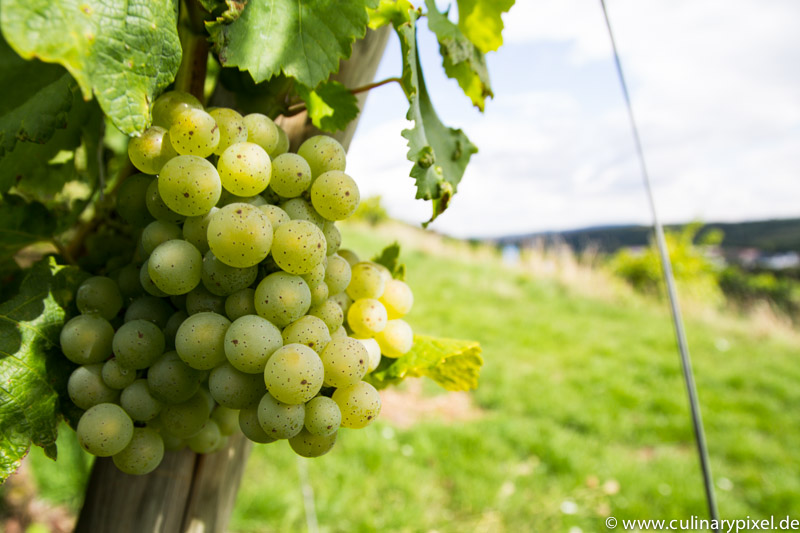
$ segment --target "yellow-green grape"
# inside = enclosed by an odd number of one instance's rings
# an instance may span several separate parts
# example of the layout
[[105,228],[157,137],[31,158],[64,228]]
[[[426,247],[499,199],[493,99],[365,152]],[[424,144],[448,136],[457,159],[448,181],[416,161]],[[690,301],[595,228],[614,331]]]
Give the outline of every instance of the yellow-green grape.
[[222,208],[212,217],[208,230],[208,238],[210,249],[219,260],[228,265],[241,268],[251,267],[258,264],[269,254],[273,241],[273,231],[268,218],[258,207],[242,203],[233,203]]
[[298,275],[310,272],[325,259],[325,240],[322,231],[312,223],[302,220],[293,220],[283,224],[275,231],[272,246],[272,255],[274,260],[280,268],[289,273]]
[[212,217],[218,211],[218,207],[212,207],[210,211],[203,215],[194,216],[186,218],[182,229],[183,238],[195,246],[201,253],[205,254],[209,249],[207,233],[208,227]]
[[290,142],[287,133],[280,126],[276,124],[278,130],[279,136],[279,140],[277,145],[274,151],[269,152],[270,157],[273,159],[283,154],[288,152],[290,147]]
[[252,315],[256,315],[255,303],[254,302],[255,290],[248,287],[235,292],[228,296],[225,300],[225,314],[230,320],[235,321],[243,316]]
[[186,294],[200,283],[203,270],[203,259],[199,251],[191,244],[183,240],[177,239],[167,241],[161,244],[153,251],[148,260],[148,270],[150,277],[157,287],[166,293],[173,295]]
[[324,381],[325,385],[341,388],[348,387],[358,382],[366,375],[369,361],[369,355],[364,345],[354,338],[348,337],[342,337],[331,340],[320,354],[325,374]]
[[140,171],[146,174],[154,175],[158,173],[166,162],[170,159],[178,155],[172,146],[168,132],[165,128],[158,126],[152,126],[143,132],[141,136],[132,138],[128,145],[128,153],[131,163]]
[[275,153],[280,143],[280,138],[279,127],[270,118],[265,115],[257,113],[245,115],[244,122],[248,132],[247,141],[261,146],[267,153],[271,155]]
[[269,204],[258,206],[267,216],[274,231],[282,224],[291,220],[288,214],[284,210],[277,206]]
[[306,314],[310,307],[311,296],[309,287],[301,277],[282,272],[277,272],[267,276],[258,284],[255,294],[255,307],[258,315],[270,321],[278,327],[284,327]]
[[213,420],[209,418],[197,433],[187,439],[187,443],[190,449],[196,453],[211,453],[217,450],[223,438],[218,424]]
[[341,426],[347,428],[358,429],[366,426],[376,419],[380,412],[381,408],[381,399],[379,393],[373,386],[366,382],[360,381],[354,385],[346,388],[341,388],[334,391],[332,398],[338,405],[342,414],[342,421]]
[[108,320],[114,318],[122,307],[122,296],[117,285],[112,279],[102,276],[94,276],[83,282],[79,287],[76,294],[76,303],[79,310],[82,314],[92,313],[96,313]]
[[368,338],[364,339],[356,339],[364,345],[367,350],[369,356],[368,373],[369,373],[375,370],[379,364],[381,359],[381,349],[377,341],[373,338]]
[[348,333],[344,326],[340,326],[338,329],[331,334],[332,339],[346,337],[348,336]]
[[175,344],[176,350],[181,359],[192,368],[199,370],[210,370],[226,361],[224,346],[224,341],[226,332],[231,323],[228,319],[221,315],[211,312],[202,312],[189,316],[181,325],[176,335]]
[[165,328],[168,320],[172,313],[172,308],[166,300],[149,295],[140,297],[135,300],[129,305],[124,318],[125,323],[135,320],[146,320],[155,324],[160,328]]
[[339,429],[341,422],[341,412],[337,404],[331,398],[324,396],[317,396],[308,402],[305,406],[305,415],[304,426],[307,431],[313,435],[322,436],[328,436],[335,433]]
[[128,445],[132,438],[134,426],[132,421],[125,411],[120,406],[110,403],[101,403],[90,408],[80,418],[76,432],[79,443],[84,450],[98,457],[106,457],[114,455],[121,451]]
[[211,395],[218,404],[233,409],[242,409],[256,404],[266,391],[264,380],[260,374],[252,374],[241,372],[226,362],[212,370],[209,376],[208,386]]
[[115,403],[119,397],[119,391],[108,386],[102,378],[102,364],[97,363],[88,365],[80,366],[73,371],[68,380],[67,387],[68,394],[73,403],[81,409],[88,409],[93,406],[103,403]]
[[182,232],[179,226],[171,222],[167,222],[160,220],[155,220],[147,225],[142,232],[141,237],[142,250],[149,256],[157,246],[169,240],[182,239]]
[[178,224],[185,220],[185,216],[170,209],[164,201],[159,191],[159,180],[154,180],[148,185],[146,200],[146,206],[150,214],[157,220],[174,223]]
[[308,347],[301,344],[289,344],[275,351],[266,364],[264,372],[264,378],[267,389],[274,398],[284,403],[291,404],[298,404],[306,402],[315,396],[322,387],[324,375],[323,364],[318,354]]
[[361,337],[368,337],[373,336],[384,329],[388,320],[386,309],[378,300],[370,298],[363,298],[354,301],[347,311],[347,322],[351,330],[357,335]]
[[270,189],[283,198],[293,198],[299,196],[308,189],[312,181],[312,177],[311,170],[307,162],[301,156],[291,153],[285,153],[275,158],[272,162],[272,173],[270,183]]
[[223,207],[232,203],[246,203],[256,207],[260,207],[268,203],[266,199],[262,195],[258,194],[250,196],[239,196],[231,193],[224,188],[220,199],[217,204],[217,207]]
[[342,171],[332,170],[318,176],[311,187],[311,201],[315,210],[326,219],[332,221],[343,220],[351,216],[355,211],[360,201],[360,192],[354,180]]
[[118,212],[123,219],[134,226],[140,227],[144,226],[154,218],[147,209],[146,201],[147,191],[150,184],[155,181],[152,177],[142,174],[136,174],[123,180],[117,192],[117,199],[116,206]]
[[209,250],[205,255],[202,265],[202,281],[204,286],[212,293],[221,296],[226,296],[251,285],[256,279],[258,272],[258,267],[255,265],[245,268],[241,268],[230,266],[217,259],[213,252]]
[[122,450],[111,458],[118,469],[125,473],[133,475],[144,475],[153,471],[162,461],[165,448],[164,441],[159,433],[153,429],[145,427],[135,427],[130,443]]
[[164,93],[155,100],[152,110],[153,120],[153,124],[162,128],[169,129],[179,114],[188,109],[202,109],[202,104],[197,98],[188,93],[180,91],[169,91]]
[[373,265],[379,270],[385,281],[385,283],[388,283],[393,277],[391,271],[386,267],[385,266],[378,263],[372,262]]
[[[245,196],[257,195],[266,189],[270,182],[272,165],[268,154],[261,146],[250,142],[241,142],[232,145],[225,150],[220,157],[217,166],[221,181],[224,188],[235,195]],[[259,199],[264,200],[259,195]]]
[[268,360],[272,354],[284,344],[280,330],[270,321],[257,315],[246,315],[236,319],[227,330],[225,337],[225,352],[227,359],[233,366],[240,371],[253,374],[262,373]]
[[147,293],[153,296],[160,298],[166,297],[169,295],[161,290],[154,282],[150,276],[149,269],[149,261],[146,259],[140,268],[140,275],[139,279],[141,284]]
[[120,366],[130,369],[140,369],[147,368],[157,360],[164,352],[165,343],[164,336],[160,328],[151,322],[144,320],[133,320],[122,325],[114,335],[112,343],[113,351]]
[[386,283],[384,292],[379,299],[386,309],[388,317],[390,320],[402,317],[408,313],[413,305],[413,294],[409,286],[403,281],[391,279]]
[[349,263],[343,258],[337,254],[329,256],[326,270],[324,280],[327,285],[331,295],[338,294],[346,290],[351,280],[351,268]]
[[224,302],[225,304],[225,298],[221,296],[215,295],[210,292],[201,284],[191,291],[186,296],[186,311],[190,316],[196,314],[204,312],[212,312],[221,315],[225,314]]
[[171,159],[162,169],[157,181],[158,185],[158,191],[165,204],[176,213],[187,216],[199,216],[204,215],[212,209],[220,198],[222,188],[220,178],[216,168],[208,160],[192,155],[183,155]]
[[180,326],[188,317],[188,314],[183,309],[172,314],[168,320],[163,330],[165,341],[166,350],[169,351],[174,350],[175,337]]
[[187,109],[179,114],[169,129],[169,136],[174,149],[179,155],[191,155],[205,158],[211,155],[219,145],[220,139],[220,131],[213,117],[201,109]]
[[246,438],[257,443],[271,443],[276,441],[277,439],[270,437],[264,430],[260,424],[258,417],[258,406],[239,410],[239,427]]
[[123,408],[133,420],[143,422],[151,420],[158,416],[163,407],[162,403],[152,395],[149,389],[147,379],[138,379],[123,390],[120,399],[120,404]]
[[342,292],[334,295],[329,296],[329,300],[335,302],[341,308],[342,312],[346,315],[349,309],[353,302],[353,300],[346,292]]
[[331,137],[323,135],[318,135],[309,138],[301,144],[297,152],[301,156],[307,161],[311,169],[314,180],[321,174],[328,171],[335,170],[344,171],[346,163],[346,153],[344,149],[338,141]]
[[341,234],[334,222],[329,221],[324,224],[322,229],[325,236],[327,245],[326,254],[327,256],[331,256],[339,250],[342,240]]
[[314,287],[318,285],[324,281],[325,275],[326,270],[324,262],[314,267],[312,270],[307,273],[300,275],[306,282],[310,287]]
[[361,261],[360,260],[357,254],[351,250],[347,249],[338,249],[337,254],[346,260],[350,264],[351,268]]
[[322,303],[309,309],[308,315],[318,317],[325,323],[328,328],[330,333],[332,333],[342,326],[344,319],[344,314],[341,307],[334,301],[329,298]]
[[293,198],[281,203],[280,206],[289,216],[293,220],[305,220],[311,222],[318,227],[322,229],[326,221],[320,214],[315,211],[312,205],[302,198]]
[[213,154],[220,155],[230,146],[234,144],[247,141],[248,133],[244,118],[239,113],[232,109],[226,108],[216,108],[208,112],[218,125],[220,133],[220,140]]
[[300,433],[288,440],[292,449],[297,455],[308,458],[319,457],[324,455],[332,449],[336,442],[337,434],[336,431],[330,435],[322,436],[312,434],[304,428]]
[[[186,440],[171,434],[165,430],[159,429],[158,431],[163,441],[165,451],[180,451],[186,448]],[[149,422],[147,427],[152,427],[153,422],[160,422],[160,418],[153,421]]]
[[329,291],[328,286],[324,283],[320,283],[315,286],[311,288],[311,303],[312,307],[320,305],[327,300],[329,295]]
[[391,358],[397,358],[407,353],[411,348],[413,344],[413,331],[410,325],[402,319],[394,319],[388,321],[385,328],[375,335],[375,339],[378,343],[382,354]]
[[227,436],[231,435],[239,429],[238,419],[239,415],[239,410],[231,409],[221,406],[216,406],[212,412],[211,417],[217,424],[222,435]]
[[195,394],[186,401],[179,404],[169,405],[165,405],[160,416],[160,422],[163,426],[165,430],[175,436],[182,438],[188,438],[199,432],[209,417],[211,409],[206,396],[202,390],[198,390]]
[[346,290],[347,294],[355,300],[366,298],[379,299],[385,290],[386,280],[381,271],[375,263],[366,262],[360,262],[351,267],[351,280]]
[[112,389],[121,390],[128,386],[136,380],[137,374],[135,370],[125,368],[120,366],[115,358],[111,358],[102,365],[101,375],[104,383]]
[[148,369],[147,376],[148,388],[153,397],[164,403],[177,404],[188,400],[199,390],[201,373],[185,364],[174,350],[165,354]]
[[285,439],[290,438],[299,433],[303,426],[305,414],[305,406],[303,403],[295,404],[287,404],[276,399],[267,392],[261,399],[257,408],[257,414],[259,423],[266,434],[273,439]]
[[324,321],[317,317],[309,315],[307,315],[288,325],[282,332],[283,344],[290,344],[297,343],[305,345],[317,352],[320,353],[330,341],[330,332]]

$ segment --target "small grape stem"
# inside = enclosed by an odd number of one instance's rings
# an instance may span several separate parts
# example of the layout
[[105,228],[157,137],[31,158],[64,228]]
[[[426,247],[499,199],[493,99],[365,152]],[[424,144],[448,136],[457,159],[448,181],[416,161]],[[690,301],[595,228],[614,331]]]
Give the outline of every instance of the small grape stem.
[[[353,95],[369,91],[378,87],[395,82],[402,85],[402,78],[398,77],[392,77],[351,89],[348,90]],[[291,105],[287,108],[286,112],[282,113],[285,116],[293,116],[306,110],[307,108],[305,102],[302,101]]]

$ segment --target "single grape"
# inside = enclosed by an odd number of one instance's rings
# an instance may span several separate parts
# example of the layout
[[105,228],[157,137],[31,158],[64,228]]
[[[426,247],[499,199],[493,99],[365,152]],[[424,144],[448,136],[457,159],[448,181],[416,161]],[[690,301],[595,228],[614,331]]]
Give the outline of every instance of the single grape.
[[118,212],[123,219],[132,225],[142,227],[154,219],[147,208],[146,201],[148,186],[154,181],[152,177],[142,174],[136,174],[123,180],[117,192],[117,201],[116,206]]
[[373,336],[384,329],[388,320],[386,310],[381,303],[377,300],[369,298],[362,298],[354,301],[348,310],[347,315],[347,322],[351,330],[357,335],[361,337],[368,337]]
[[251,315],[256,315],[255,303],[254,302],[255,290],[251,288],[244,288],[229,295],[225,300],[225,314],[230,320],[234,321],[244,316]]
[[289,344],[275,351],[266,363],[264,378],[267,389],[272,396],[282,402],[290,404],[299,404],[308,401],[318,393],[323,383],[324,373],[323,364],[316,352],[303,344]]
[[361,261],[356,253],[351,250],[347,249],[339,249],[336,253],[342,257],[350,264],[351,268]]
[[281,332],[275,325],[268,320],[257,315],[245,315],[235,320],[228,329],[225,336],[225,355],[232,366],[242,372],[254,374],[262,373],[267,361],[274,352],[284,344],[282,339]]
[[318,317],[325,323],[331,334],[343,325],[344,315],[341,307],[334,301],[329,298],[322,303],[309,309],[308,315]]
[[220,131],[213,117],[201,109],[188,109],[179,113],[169,129],[169,136],[173,147],[178,154],[197,156],[205,158],[213,154],[220,141]]
[[212,312],[220,315],[225,313],[224,305],[225,301],[224,297],[212,294],[201,284],[187,294],[186,303],[186,311],[190,316],[198,313],[207,312]]
[[201,253],[205,254],[209,249],[207,233],[209,224],[214,214],[218,211],[218,207],[212,207],[210,211],[204,215],[187,217],[183,225],[182,231],[184,239],[194,245]]
[[216,406],[212,412],[211,419],[215,421],[220,429],[220,433],[224,436],[229,436],[239,430],[239,425],[238,421],[239,417],[239,411],[235,409],[231,409],[221,406]]
[[160,244],[153,252],[148,260],[148,270],[150,277],[158,288],[168,294],[176,295],[188,293],[200,283],[203,269],[203,259],[199,251],[192,245],[184,240],[174,239]]
[[137,374],[135,370],[126,369],[120,366],[115,358],[111,358],[102,365],[101,375],[104,383],[112,389],[121,390],[128,386],[136,380]]
[[265,393],[258,404],[257,411],[258,420],[262,428],[269,437],[273,439],[286,439],[294,436],[302,430],[305,416],[305,407],[303,403],[295,404],[287,404],[276,399],[268,393]]
[[226,332],[231,323],[228,319],[221,315],[209,312],[201,312],[190,316],[181,325],[176,335],[175,343],[177,352],[181,359],[191,367],[200,370],[208,370],[214,368],[226,361],[224,346],[224,341]]
[[384,291],[379,300],[387,310],[388,319],[392,319],[401,318],[409,312],[413,305],[413,294],[409,286],[403,281],[393,279],[386,282]]
[[116,403],[119,397],[119,391],[108,386],[104,381],[102,377],[103,364],[95,363],[97,364],[84,365],[77,368],[73,371],[68,380],[67,387],[68,394],[73,403],[81,409],[88,409],[96,405],[103,403]]
[[83,282],[79,287],[76,294],[76,303],[78,308],[81,313],[96,313],[108,320],[114,318],[122,307],[122,296],[117,285],[112,279],[102,276],[94,276]]
[[134,429],[132,420],[120,406],[110,403],[101,403],[90,408],[80,418],[76,431],[78,442],[84,450],[98,457],[105,457],[114,455],[122,451],[131,441]]
[[148,369],[147,376],[148,388],[154,398],[165,403],[176,404],[185,402],[197,392],[200,386],[201,373],[185,364],[174,350],[165,354]]
[[346,154],[344,149],[338,141],[331,137],[322,135],[317,135],[310,138],[303,142],[298,149],[297,153],[307,161],[311,169],[314,180],[322,173],[333,170],[344,171],[346,163]]
[[311,295],[312,299],[311,302],[312,306],[316,306],[321,305],[327,300],[329,295],[329,291],[328,287],[325,283],[321,283],[311,288]]
[[111,458],[118,469],[125,473],[133,475],[145,475],[156,469],[163,459],[165,447],[164,441],[161,435],[153,429],[144,427],[135,427],[133,432],[131,440],[127,446]]
[[349,175],[337,170],[321,173],[315,180],[311,188],[311,201],[315,210],[326,219],[333,221],[346,219],[354,213],[360,201],[360,192],[355,182]]
[[225,296],[248,287],[255,281],[258,273],[258,267],[255,265],[244,268],[240,268],[228,265],[217,259],[213,252],[209,250],[205,255],[202,265],[202,281],[204,286],[212,293],[221,296]]
[[134,421],[139,421],[144,422],[155,418],[161,412],[163,405],[158,399],[154,398],[149,389],[147,379],[138,379],[123,390],[120,399],[120,404],[123,408]]
[[187,443],[190,449],[196,453],[212,453],[218,449],[219,445],[223,438],[219,427],[214,420],[208,419],[197,433],[187,439]]
[[322,229],[326,221],[323,217],[314,210],[313,206],[305,200],[301,198],[293,198],[281,203],[280,206],[289,216],[291,220],[304,220],[311,222],[319,228]]
[[331,450],[335,444],[337,436],[336,431],[330,435],[323,436],[315,435],[304,429],[299,434],[288,440],[293,451],[300,456],[309,458],[322,456]]
[[180,326],[189,316],[185,311],[181,310],[172,314],[168,320],[166,325],[163,330],[165,341],[166,350],[169,351],[174,350],[175,337]]
[[158,178],[158,191],[165,204],[172,210],[182,215],[189,216],[199,216],[207,214],[220,198],[222,188],[220,178],[216,168],[208,161],[200,157],[192,155],[183,155],[174,158],[164,165]]
[[326,267],[324,262],[321,262],[308,272],[301,275],[311,289],[324,281],[326,272]]
[[160,220],[156,220],[148,224],[142,232],[141,237],[142,248],[148,256],[153,252],[157,246],[169,240],[182,239],[182,231],[179,226],[171,222],[165,222]]
[[357,340],[350,337],[344,337],[331,340],[320,354],[324,369],[324,381],[325,385],[341,388],[351,386],[361,380],[367,372],[369,360],[369,355],[364,345]]
[[291,153],[285,153],[275,158],[272,162],[272,171],[270,183],[270,187],[275,193],[284,198],[293,198],[299,196],[308,189],[312,181],[312,177],[311,170],[308,164],[301,156]]
[[160,421],[166,431],[175,436],[186,439],[198,433],[209,418],[211,409],[206,395],[199,389],[190,399],[180,404],[166,405],[162,409],[160,417]]
[[271,249],[273,238],[273,231],[268,218],[258,207],[242,203],[233,203],[222,208],[212,217],[208,230],[208,239],[211,250],[218,259],[228,265],[241,268],[250,267],[259,263],[267,256]]
[[189,93],[178,91],[169,91],[164,93],[155,100],[152,110],[153,124],[162,128],[169,129],[179,114],[188,109],[202,109],[202,105],[198,99]]
[[317,396],[308,402],[305,406],[305,413],[304,426],[307,431],[313,435],[322,436],[328,436],[335,433],[339,429],[341,422],[341,412],[337,404],[331,398],[324,396]]
[[271,437],[265,432],[260,423],[258,417],[258,407],[253,407],[239,410],[239,427],[244,435],[250,440],[257,443],[271,443],[276,441],[277,439]]
[[255,306],[257,313],[279,327],[283,327],[303,316],[310,309],[311,296],[309,287],[301,277],[282,272],[276,272],[265,277],[258,285],[255,292]]
[[248,132],[247,141],[261,146],[270,156],[277,155],[276,152],[279,147],[280,141],[279,127],[266,115],[255,113],[244,116],[244,122]]
[[374,371],[380,363],[381,357],[381,349],[377,341],[373,338],[369,338],[365,339],[356,339],[364,345],[367,350],[369,356],[368,373]]
[[327,285],[331,295],[337,294],[346,290],[351,280],[351,269],[350,265],[345,259],[335,253],[328,258],[328,265],[325,271],[325,275],[324,280]]
[[344,326],[341,326],[331,334],[332,339],[338,338],[347,337],[348,335],[347,331]]
[[356,429],[362,428],[366,426],[376,419],[380,412],[381,406],[381,399],[379,393],[373,386],[366,382],[360,381],[354,385],[346,388],[340,388],[333,392],[332,398],[338,405],[341,411],[342,417],[342,427]]
[[222,184],[225,189],[236,195],[243,196],[257,195],[266,189],[270,182],[271,174],[271,161],[266,151],[257,144],[248,142],[241,142],[232,145],[225,150],[220,157],[217,166]]
[[325,237],[327,246],[326,251],[326,255],[330,257],[338,252],[342,242],[342,237],[340,232],[334,222],[328,220],[323,226],[323,233]]
[[166,327],[167,322],[173,311],[169,303],[164,299],[149,295],[140,297],[135,300],[131,303],[126,311],[124,319],[125,323],[135,320],[146,320],[155,324],[160,328]]
[[165,342],[163,332],[154,324],[144,320],[133,320],[122,325],[113,336],[113,351],[120,366],[130,369],[141,369],[149,367],[164,353]]
[[171,144],[168,133],[166,129],[158,126],[152,126],[143,132],[141,136],[132,138],[129,142],[128,147],[128,155],[132,164],[140,171],[146,174],[154,175],[158,173],[166,162],[177,155]]
[[112,340],[114,336],[114,329],[107,320],[98,315],[80,315],[68,321],[63,327],[60,334],[60,344],[65,357],[71,361],[78,364],[101,363],[112,354]]
[[269,220],[274,231],[282,224],[291,220],[288,214],[279,207],[271,204],[266,204],[259,207],[266,215]]
[[217,108],[207,112],[214,119],[218,126],[220,131],[220,140],[214,152],[215,155],[220,155],[230,146],[234,144],[247,141],[248,133],[244,119],[239,113],[232,109],[226,108]]
[[388,321],[384,329],[375,335],[375,339],[378,343],[382,354],[387,357],[392,358],[397,358],[407,353],[411,348],[413,344],[413,330],[403,319],[394,319]]
[[322,262],[325,257],[326,246],[324,236],[321,230],[310,222],[301,220],[293,220],[283,224],[275,231],[272,249],[272,255],[275,261],[283,270],[292,274],[304,274],[309,272]]
[[217,204],[217,207],[220,208],[233,203],[246,203],[256,207],[260,207],[268,203],[266,199],[262,195],[258,194],[247,196],[241,196],[234,194],[223,188],[223,190],[220,199]]
[[318,353],[320,353],[330,341],[330,332],[324,321],[317,317],[309,315],[307,315],[288,325],[282,332],[283,344],[289,344],[298,343],[309,347]]
[[146,200],[146,206],[151,215],[157,220],[179,224],[185,220],[185,216],[174,211],[165,203],[159,191],[159,184],[158,180],[154,180],[148,185]]
[[385,289],[386,279],[376,264],[371,262],[360,262],[351,267],[351,280],[346,291],[349,296],[355,300],[366,298],[377,299],[381,297]]
[[155,284],[150,276],[149,269],[148,260],[145,260],[140,269],[139,281],[147,293],[153,296],[161,298],[168,296],[168,294],[163,291]]
[[209,379],[208,385],[211,395],[218,404],[233,409],[242,409],[256,404],[266,391],[264,380],[260,374],[245,373],[238,370],[226,362],[212,370]]
[[274,159],[283,154],[288,152],[290,147],[290,142],[287,134],[282,127],[276,124],[278,130],[279,138],[278,143],[274,151],[270,151],[269,154],[272,159]]
[[139,280],[139,269],[133,264],[128,264],[118,271],[116,278],[117,284],[121,294],[126,301],[132,298],[136,298],[144,293],[144,290]]
[[353,302],[353,299],[348,296],[346,292],[342,292],[331,296],[329,296],[329,300],[335,302],[341,309],[345,316]]

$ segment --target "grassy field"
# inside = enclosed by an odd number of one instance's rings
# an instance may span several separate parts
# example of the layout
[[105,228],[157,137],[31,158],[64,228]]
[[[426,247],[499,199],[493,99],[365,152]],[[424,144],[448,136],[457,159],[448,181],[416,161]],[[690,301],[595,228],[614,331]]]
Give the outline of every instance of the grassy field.
[[[498,258],[447,249],[435,239],[422,242],[402,229],[403,255],[416,299],[409,321],[419,332],[481,341],[486,361],[478,391],[465,395],[444,393],[431,384],[405,384],[392,397],[388,417],[361,431],[342,430],[335,450],[319,460],[298,460],[284,443],[257,447],[250,460],[230,528],[235,532],[304,531],[307,525],[301,487],[311,487],[320,531],[557,532],[605,532],[604,517],[685,519],[706,515],[703,491],[671,324],[664,305],[618,290],[582,284],[572,286],[504,266]],[[779,329],[767,336],[740,318],[688,317],[687,324],[721,514],[726,518],[800,517],[800,363],[800,336]],[[35,452],[31,458],[43,494],[74,506],[85,467],[54,472]],[[351,225],[343,230],[346,244],[368,258],[394,237],[392,229],[373,230]],[[78,455],[66,453],[67,464],[81,464]]]

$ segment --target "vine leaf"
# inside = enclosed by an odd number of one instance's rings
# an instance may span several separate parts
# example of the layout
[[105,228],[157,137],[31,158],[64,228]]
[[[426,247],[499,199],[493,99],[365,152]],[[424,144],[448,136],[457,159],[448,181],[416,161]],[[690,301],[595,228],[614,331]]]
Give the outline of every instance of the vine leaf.
[[384,248],[381,253],[373,258],[373,261],[387,268],[394,279],[404,281],[406,272],[405,264],[399,263],[400,247],[399,242],[395,242]]
[[[406,354],[397,359],[382,358],[382,363],[377,370],[367,377],[379,389],[399,382],[406,378],[427,376],[445,389],[451,391],[464,391],[477,388],[479,375],[483,362],[479,343],[472,341],[438,338],[422,335],[415,335],[412,349]],[[384,366],[385,361],[389,361],[388,365]]]
[[45,258],[35,265],[23,281],[17,296],[0,305],[0,483],[4,481],[19,465],[31,444],[41,446],[49,457],[56,459],[56,440],[58,423],[61,418],[61,397],[65,397],[66,382],[73,365],[62,356],[58,343],[59,333],[76,288],[88,275],[76,268],[57,265],[53,258]]
[[353,41],[364,37],[367,28],[368,18],[367,8],[376,7],[379,0],[354,0],[346,2],[331,2],[327,0],[309,0],[301,2],[294,0],[274,0],[270,2],[248,2],[239,16],[231,22],[220,20],[211,23],[207,26],[222,65],[248,71],[257,84],[283,73],[307,87],[315,87],[339,69],[339,60],[350,57]]
[[509,11],[514,4],[516,0],[457,0],[459,19],[458,26],[463,34],[484,54],[491,51],[495,51],[503,44],[502,33],[504,26],[501,15]]
[[374,30],[388,24],[399,25],[409,20],[409,12],[414,10],[413,5],[407,0],[380,0],[379,5],[375,8],[369,10],[369,27]]
[[448,20],[447,15],[439,12],[433,0],[426,0],[427,9],[428,27],[435,34],[440,45],[440,51],[443,61],[443,67],[447,76],[456,80],[464,92],[471,100],[473,105],[484,111],[486,97],[493,97],[489,79],[489,74],[484,55],[476,45],[466,38],[457,25]]
[[0,199],[0,256],[11,257],[19,250],[33,243],[50,238],[56,229],[56,220],[52,213],[43,204],[36,202],[28,203],[15,195],[8,195]]
[[334,81],[326,81],[319,84],[313,91],[302,85],[297,86],[298,95],[305,101],[309,116],[316,127],[324,131],[331,132],[344,129],[358,114],[359,110],[356,96],[341,83]]
[[119,130],[130,135],[143,131],[150,124],[150,108],[155,96],[174,80],[181,60],[181,48],[177,30],[177,0],[85,0],[79,4],[73,0],[0,0],[0,26],[11,47],[25,59],[35,58],[63,65],[79,84],[87,101],[94,94],[105,113]]

